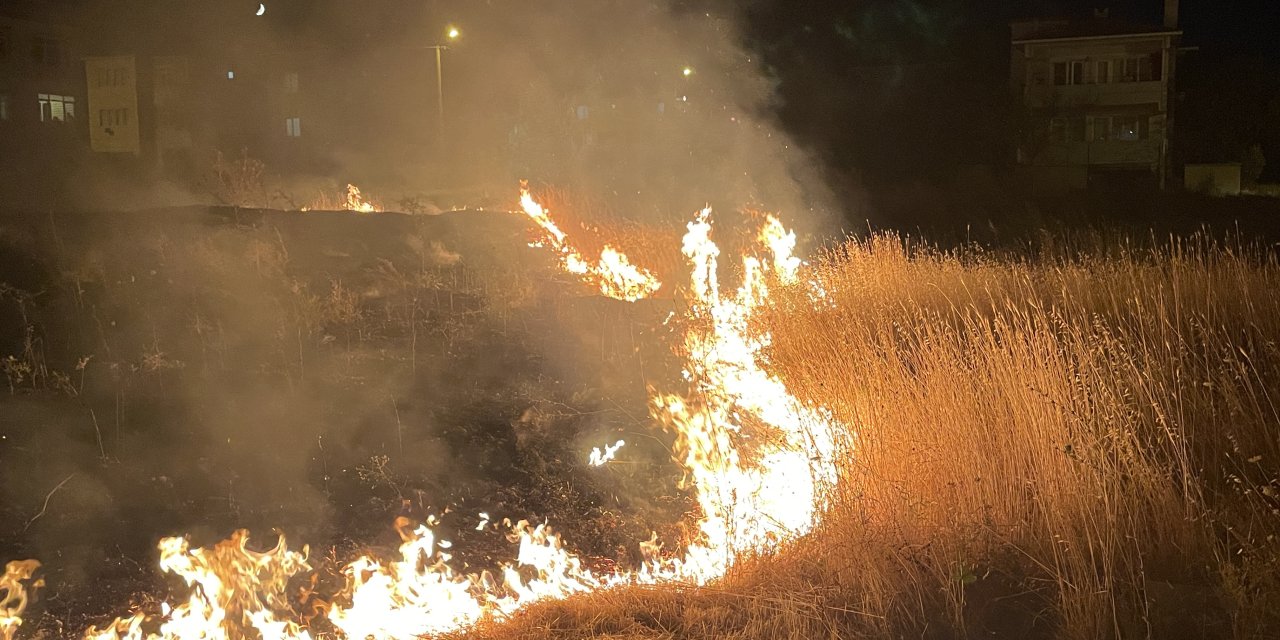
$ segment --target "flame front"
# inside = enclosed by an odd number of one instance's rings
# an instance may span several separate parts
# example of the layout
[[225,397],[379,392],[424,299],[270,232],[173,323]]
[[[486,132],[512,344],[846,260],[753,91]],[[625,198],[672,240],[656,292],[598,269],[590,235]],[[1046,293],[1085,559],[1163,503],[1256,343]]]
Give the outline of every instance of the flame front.
[[311,640],[311,634],[291,619],[286,590],[290,577],[310,569],[306,561],[306,548],[301,552],[288,550],[284,536],[280,536],[276,547],[264,553],[247,549],[248,533],[242,530],[211,548],[190,549],[188,541],[180,537],[163,538],[159,544],[161,569],[182,578],[191,591],[187,600],[175,604],[166,601],[162,605],[163,620],[157,631],[144,633],[143,626],[149,620],[141,613],[117,619],[102,629],[90,627],[85,635],[86,640],[227,640],[245,635],[244,630],[253,629],[265,640]]
[[522,210],[543,231],[544,243],[559,256],[563,269],[567,272],[581,277],[589,283],[597,287],[601,294],[619,300],[634,301],[649,297],[661,286],[661,282],[650,272],[632,264],[625,254],[610,246],[605,245],[595,263],[588,260],[573,247],[567,236],[554,222],[546,209],[533,198],[526,184],[521,184],[520,199]]
[[[360,556],[343,569],[348,584],[327,606],[327,620],[348,640],[404,640],[465,629],[484,619],[501,619],[534,602],[623,585],[675,581],[703,584],[718,579],[743,554],[763,553],[810,531],[817,520],[819,502],[834,483],[835,425],[826,413],[805,407],[760,366],[769,337],[750,330],[752,314],[769,301],[769,287],[797,283],[802,262],[793,255],[796,239],[774,216],[768,216],[756,239],[762,254],[742,257],[743,281],[731,295],[721,292],[718,264],[720,250],[711,237],[710,209],[703,209],[688,226],[682,249],[691,266],[690,292],[678,351],[683,357],[684,390],[651,391],[651,415],[676,435],[676,459],[687,471],[701,509],[697,533],[681,557],[663,558],[657,537],[639,543],[645,562],[634,570],[597,574],[585,567],[549,526],[506,522],[509,540],[519,545],[515,560],[481,573],[460,574],[451,565],[450,542],[439,539],[430,526],[397,520],[402,541],[396,561]],[[210,549],[190,549],[185,538],[165,538],[160,544],[162,570],[181,577],[191,590],[186,601],[162,604],[160,616],[133,615],[87,631],[85,640],[219,640],[258,635],[264,640],[311,640],[284,594],[290,578],[308,569],[306,552],[289,551],[282,536],[274,549],[263,553],[248,550],[246,533],[240,532]],[[584,258],[522,184],[520,195],[524,212],[543,230],[546,245],[558,255],[562,268],[611,297],[631,301],[650,296],[661,285],[656,278],[607,245],[595,263]],[[26,602],[22,584],[34,567],[13,564],[0,587],[0,640],[11,640]],[[621,441],[591,453],[588,463],[599,466],[610,460],[625,443]],[[488,527],[489,516],[482,512],[477,530]]]

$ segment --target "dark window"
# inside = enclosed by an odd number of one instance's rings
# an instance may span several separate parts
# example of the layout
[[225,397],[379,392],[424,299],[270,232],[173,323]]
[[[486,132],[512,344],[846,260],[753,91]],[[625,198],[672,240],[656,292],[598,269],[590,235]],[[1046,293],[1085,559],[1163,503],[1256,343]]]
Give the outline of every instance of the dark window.
[[0,59],[7,58],[11,47],[11,30],[7,27],[0,26]]
[[5,121],[9,120],[9,95],[0,95],[0,121]]
[[1095,70],[1094,83],[1099,84],[1109,83],[1111,80],[1111,72],[1110,74],[1111,65],[1110,61],[1104,60],[1102,61],[1097,61]]
[[1076,85],[1085,84],[1085,70],[1088,64],[1084,61],[1073,61],[1070,66],[1070,84]]
[[60,43],[55,39],[47,37],[37,37],[33,40],[32,53],[32,58],[35,62],[52,66],[57,66],[61,64],[61,50]]
[[1095,141],[1107,141],[1112,139],[1112,122],[1109,116],[1095,117],[1092,119],[1093,125],[1093,135],[1092,139]]
[[1063,62],[1053,63],[1053,81],[1054,85],[1062,86],[1069,84],[1069,68],[1067,63]]
[[103,109],[99,111],[99,126],[104,127],[127,126],[129,123],[129,110],[124,108],[117,109]]
[[1049,133],[1050,141],[1058,144],[1077,142],[1084,142],[1086,130],[1084,117],[1061,117],[1051,119]]

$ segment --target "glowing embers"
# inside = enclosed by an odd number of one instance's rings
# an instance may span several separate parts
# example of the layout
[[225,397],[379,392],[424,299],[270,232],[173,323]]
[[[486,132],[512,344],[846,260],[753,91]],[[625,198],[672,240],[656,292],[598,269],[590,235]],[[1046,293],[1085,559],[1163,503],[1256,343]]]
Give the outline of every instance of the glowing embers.
[[23,622],[22,615],[26,608],[29,600],[29,590],[43,585],[42,580],[32,580],[35,571],[40,567],[40,562],[33,560],[11,561],[6,564],[4,573],[0,575],[0,640],[11,640]]
[[526,184],[521,183],[520,198],[522,210],[542,230],[543,238],[540,244],[549,247],[559,256],[562,268],[567,272],[581,277],[607,297],[627,301],[634,301],[648,297],[661,287],[661,283],[652,273],[631,263],[627,256],[611,246],[605,245],[601,251],[598,259],[593,262],[578,252],[551,218],[547,210],[532,197]]

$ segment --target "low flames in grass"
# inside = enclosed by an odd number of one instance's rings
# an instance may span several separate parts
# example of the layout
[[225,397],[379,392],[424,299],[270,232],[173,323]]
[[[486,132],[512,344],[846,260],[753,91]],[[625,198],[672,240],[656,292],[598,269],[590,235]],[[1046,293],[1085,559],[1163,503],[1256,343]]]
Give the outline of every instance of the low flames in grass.
[[301,207],[301,211],[347,211],[361,213],[379,213],[385,210],[379,202],[364,195],[359,188],[352,184],[347,184],[344,192],[335,197],[322,192],[318,198],[309,205]]
[[650,272],[631,263],[627,256],[612,246],[605,245],[596,260],[588,259],[577,250],[567,236],[551,218],[547,209],[534,199],[526,184],[522,184],[520,196],[521,207],[526,216],[539,227],[543,238],[535,245],[544,245],[556,253],[564,270],[569,273],[580,277],[598,288],[600,293],[611,298],[632,302],[648,297],[660,288],[661,282]]
[[[740,556],[760,554],[808,532],[816,523],[818,506],[834,482],[835,427],[829,416],[806,409],[759,366],[760,350],[769,344],[769,337],[754,334],[749,326],[753,313],[768,301],[770,287],[796,282],[800,262],[792,253],[796,239],[775,218],[768,218],[758,237],[759,255],[744,256],[742,284],[734,291],[723,291],[718,276],[719,248],[711,237],[710,209],[705,209],[688,226],[682,249],[692,268],[678,351],[684,358],[685,389],[651,389],[651,408],[655,420],[676,434],[676,459],[686,469],[701,508],[695,536],[680,554],[663,552],[663,540],[637,541],[645,561],[632,570],[597,573],[584,566],[547,524],[504,523],[509,540],[519,546],[515,559],[481,573],[459,573],[452,567],[451,542],[437,538],[432,521],[415,526],[403,518],[395,524],[403,540],[398,559],[361,556],[344,567],[347,586],[327,601],[327,621],[346,638],[405,639],[465,629],[481,621],[503,619],[532,603],[627,585],[672,582],[702,585],[721,577]],[[290,579],[309,570],[306,548],[290,551],[281,535],[273,549],[259,553],[247,547],[248,533],[240,532],[214,547],[190,549],[185,538],[166,538],[160,542],[160,569],[179,577],[191,588],[186,600],[163,603],[158,615],[133,614],[86,633],[86,640],[142,640],[215,639],[261,636],[262,640],[310,639],[312,632],[291,609],[286,594]],[[633,302],[653,294],[662,283],[615,248],[606,246],[595,261],[579,253],[523,184],[520,195],[523,212],[538,226],[543,245],[555,252],[563,269],[611,298]],[[623,441],[593,453],[591,464],[603,464],[617,455]],[[1,619],[2,629],[17,629],[24,599]],[[489,518],[481,513],[481,530]]]

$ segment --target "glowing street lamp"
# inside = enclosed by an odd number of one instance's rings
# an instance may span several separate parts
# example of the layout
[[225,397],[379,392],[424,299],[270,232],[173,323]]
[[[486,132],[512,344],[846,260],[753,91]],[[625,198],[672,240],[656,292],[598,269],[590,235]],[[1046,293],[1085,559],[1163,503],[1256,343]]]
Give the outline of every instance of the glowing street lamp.
[[687,78],[692,76],[694,72],[693,68],[689,66],[684,66],[681,72],[683,76]]
[[[445,122],[444,117],[444,105],[442,71],[442,52],[448,45],[440,44],[427,46],[435,51],[437,90],[438,114],[438,127],[441,139],[443,138],[443,134]],[[452,25],[448,25],[444,33],[445,36],[448,41],[457,41],[461,35],[460,29],[456,26]]]

